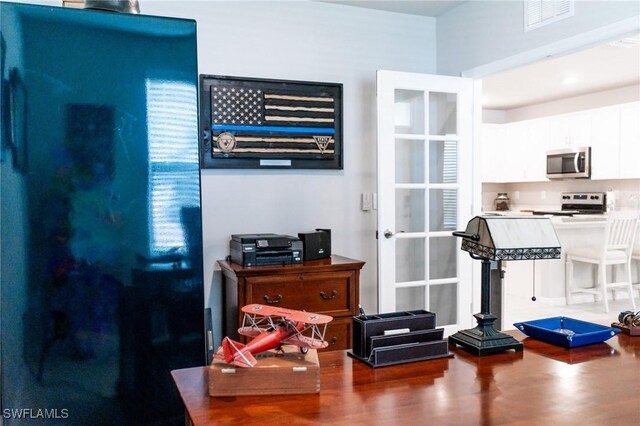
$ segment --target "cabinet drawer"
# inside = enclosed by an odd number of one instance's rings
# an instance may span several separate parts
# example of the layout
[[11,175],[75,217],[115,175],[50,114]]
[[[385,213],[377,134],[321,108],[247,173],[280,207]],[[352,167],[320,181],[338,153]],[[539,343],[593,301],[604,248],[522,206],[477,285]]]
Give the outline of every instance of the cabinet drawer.
[[320,352],[342,350],[350,349],[352,346],[352,320],[351,316],[346,318],[341,318],[335,319],[329,324],[325,336],[325,340],[330,344],[327,348],[320,350]]
[[326,314],[336,317],[343,316],[351,316],[355,309],[355,274],[352,270],[327,273],[308,273],[252,277],[246,277],[246,297],[247,303],[255,303]]

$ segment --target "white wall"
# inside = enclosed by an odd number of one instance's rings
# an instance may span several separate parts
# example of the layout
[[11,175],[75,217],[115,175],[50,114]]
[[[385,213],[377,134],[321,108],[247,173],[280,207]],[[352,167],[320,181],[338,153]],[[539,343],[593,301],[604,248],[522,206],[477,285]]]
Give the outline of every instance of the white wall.
[[439,17],[437,23],[437,65],[438,74],[458,75],[462,72],[566,39],[611,24],[630,18],[640,19],[640,2],[633,0],[602,0],[598,1],[584,0],[576,0],[574,16],[525,33],[523,29],[523,0],[512,0],[508,1],[469,1]]
[[435,73],[435,19],[312,2],[153,2],[142,0],[140,4],[142,12],[147,14],[194,18],[198,23],[199,73],[209,74],[342,83],[344,108],[344,171],[244,170],[202,170],[202,180],[205,283],[212,282],[212,291],[204,296],[212,307],[220,307],[219,294],[220,275],[214,262],[229,255],[228,242],[232,233],[274,232],[294,235],[319,227],[332,229],[333,253],[367,261],[361,276],[361,302],[368,313],[377,311],[376,211],[361,212],[359,194],[376,192],[376,144],[375,83],[376,69]]
[[[215,261],[228,255],[228,240],[231,233],[262,232],[295,233],[319,227],[332,228],[334,253],[365,260],[361,283],[361,301],[367,311],[377,311],[376,237],[376,212],[362,212],[359,208],[360,192],[375,192],[376,173],[375,164],[375,70],[380,69],[457,75],[463,71],[632,17],[640,15],[640,5],[635,1],[577,1],[575,17],[526,33],[522,31],[522,1],[473,1],[465,3],[437,19],[427,18],[316,2],[250,1],[221,2],[140,0],[142,14],[192,18],[198,20],[199,68],[200,73],[267,78],[335,82],[344,83],[344,171],[204,170],[202,174],[203,194],[205,280],[213,284],[213,292],[209,286],[205,296],[212,307],[219,307],[219,273],[214,273]],[[30,3],[61,3],[33,0]],[[436,29],[437,33],[437,70],[436,65]]]

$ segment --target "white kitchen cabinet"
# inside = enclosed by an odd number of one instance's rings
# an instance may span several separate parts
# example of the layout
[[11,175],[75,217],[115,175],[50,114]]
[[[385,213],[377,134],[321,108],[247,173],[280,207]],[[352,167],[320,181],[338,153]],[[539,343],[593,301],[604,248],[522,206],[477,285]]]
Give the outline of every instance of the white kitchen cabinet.
[[620,178],[620,169],[619,165],[620,153],[620,107],[610,108],[595,110],[589,114],[590,118],[591,128],[590,141],[585,144],[585,146],[591,145],[591,179],[616,179]]
[[524,152],[525,157],[524,168],[524,181],[546,181],[546,156],[549,139],[549,124],[548,120],[532,120],[524,123],[526,123],[526,137],[525,142],[526,146]]
[[500,148],[498,156],[500,159],[494,166],[502,178],[501,182],[520,182],[524,181],[524,173],[522,165],[526,149],[526,131],[524,126],[520,123],[511,123],[505,125],[505,130]]
[[546,151],[548,143],[548,123],[544,120],[533,120],[504,124],[482,124],[482,182],[521,182],[544,181],[546,170]]
[[584,147],[589,145],[591,125],[589,113],[582,112],[580,113],[570,114],[549,118],[549,150],[558,149]]
[[630,178],[635,179],[640,178],[640,167],[639,163],[640,157],[640,102],[621,106],[620,113],[620,154],[619,169],[620,167],[619,177],[626,179]]
[[496,166],[500,161],[505,129],[504,125],[498,124],[482,124],[480,136],[481,142],[479,150],[481,161],[481,178],[482,182],[506,182]]
[[595,180],[640,178],[640,168],[637,163],[640,158],[640,102],[615,106],[550,117],[503,124],[483,124],[482,177],[483,182],[533,182],[546,180],[546,155],[548,150],[587,147],[591,147],[591,178]]
[[529,120],[527,121],[515,122],[506,125],[506,138],[510,144],[503,146],[501,153],[505,159],[502,163],[501,172],[507,176],[507,182],[521,182],[544,181],[546,172],[546,154],[548,143],[548,123],[544,120]]

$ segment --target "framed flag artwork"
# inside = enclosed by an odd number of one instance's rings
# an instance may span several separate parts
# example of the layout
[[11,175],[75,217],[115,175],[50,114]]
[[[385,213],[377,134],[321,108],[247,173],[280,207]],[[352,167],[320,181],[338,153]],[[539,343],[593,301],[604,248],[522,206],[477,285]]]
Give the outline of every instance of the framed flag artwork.
[[343,169],[342,110],[342,84],[257,79],[222,76],[200,75],[201,168],[276,168],[303,169]]

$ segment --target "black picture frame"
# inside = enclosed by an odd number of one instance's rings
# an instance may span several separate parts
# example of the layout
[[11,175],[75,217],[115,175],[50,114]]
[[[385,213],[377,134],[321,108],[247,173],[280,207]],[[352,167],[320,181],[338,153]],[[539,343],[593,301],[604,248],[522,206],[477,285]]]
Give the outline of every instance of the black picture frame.
[[343,169],[343,117],[342,84],[208,75],[202,74],[200,78],[200,120],[201,136],[200,163],[202,168],[223,169]]

